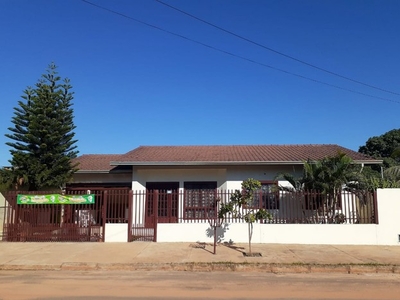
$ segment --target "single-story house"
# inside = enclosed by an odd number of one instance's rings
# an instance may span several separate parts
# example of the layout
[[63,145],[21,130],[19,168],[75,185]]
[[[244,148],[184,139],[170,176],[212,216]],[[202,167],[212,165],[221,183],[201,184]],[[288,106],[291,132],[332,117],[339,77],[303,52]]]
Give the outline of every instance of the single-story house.
[[[141,146],[124,154],[89,154],[78,157],[79,169],[75,174],[73,180],[66,188],[85,188],[89,189],[123,187],[133,191],[133,203],[131,207],[126,206],[125,212],[128,216],[130,210],[133,215],[131,240],[140,235],[135,229],[151,227],[158,223],[156,241],[181,241],[206,240],[211,238],[210,230],[206,228],[210,224],[210,216],[216,211],[209,202],[217,198],[223,201],[229,199],[229,193],[241,188],[242,181],[248,178],[254,178],[262,183],[262,194],[257,205],[268,210],[274,218],[270,223],[278,224],[311,223],[333,223],[315,219],[319,208],[318,201],[303,195],[301,199],[295,199],[291,196],[275,193],[273,187],[277,185],[288,185],[286,181],[277,181],[276,176],[281,173],[291,173],[299,176],[302,174],[304,162],[308,160],[313,161],[343,153],[351,157],[354,163],[360,165],[360,170],[366,165],[380,164],[380,161],[357,152],[337,145],[305,144],[307,145],[246,145],[216,146]],[[377,224],[377,218],[372,197],[369,201],[352,195],[342,196],[339,212],[348,224]],[[234,235],[234,239],[227,234],[227,226],[219,234],[219,240],[232,239],[236,241],[245,241],[248,239]],[[231,219],[230,226],[238,226],[237,221]],[[158,195],[149,194],[149,191],[158,191]],[[109,228],[106,232],[106,241],[108,233],[114,232]],[[124,228],[122,235],[125,240],[126,233]],[[246,228],[239,230],[247,233]],[[214,191],[222,191],[218,195]],[[156,222],[152,217],[157,216]],[[155,197],[159,201],[153,201]]]
[[241,188],[241,183],[248,178],[253,178],[262,182],[262,188],[255,194],[252,205],[243,207],[242,214],[252,209],[265,208],[273,217],[254,224],[253,243],[351,244],[394,245],[400,244],[400,189],[380,189],[375,193],[343,193],[338,197],[336,206],[327,211],[328,195],[286,192],[275,189],[275,185],[288,185],[285,181],[276,180],[277,175],[284,172],[301,176],[305,160],[313,161],[343,153],[348,155],[361,169],[366,165],[380,164],[381,161],[337,145],[236,145],[232,146],[141,146],[124,154],[85,154],[76,159],[79,170],[74,174],[73,181],[66,185],[66,195],[95,194],[95,204],[51,205],[16,205],[16,196],[6,195],[6,207],[17,217],[8,222],[12,240],[22,241],[29,240],[57,241],[72,240],[119,242],[147,240],[161,242],[211,242],[215,237],[218,241],[248,242],[248,225],[231,215],[221,220],[217,213],[221,204],[229,200],[232,192]]
[[382,162],[338,145],[308,145],[243,145],[221,146],[141,146],[124,154],[87,154],[80,156],[75,160],[80,164],[69,187],[83,186],[88,187],[128,187],[133,190],[154,189],[166,190],[216,188],[225,190],[238,189],[242,181],[247,178],[253,178],[259,180],[265,185],[278,184],[274,178],[280,173],[286,172],[301,175],[304,161],[310,160],[314,161],[329,156],[334,156],[339,153],[344,153],[351,157],[356,164],[360,164],[360,168],[365,165],[378,164]]

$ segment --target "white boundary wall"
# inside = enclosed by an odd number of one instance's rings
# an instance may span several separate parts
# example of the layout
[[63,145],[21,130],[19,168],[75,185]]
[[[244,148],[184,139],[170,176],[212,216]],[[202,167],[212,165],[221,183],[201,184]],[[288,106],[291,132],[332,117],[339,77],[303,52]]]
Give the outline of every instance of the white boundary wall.
[[[273,243],[296,244],[327,244],[350,245],[399,245],[400,233],[400,189],[378,189],[377,193],[379,224],[254,224],[252,243]],[[206,223],[177,223],[173,224],[158,224],[157,242],[211,242],[214,240],[213,233],[213,229]],[[219,242],[227,242],[244,243],[248,242],[248,228],[246,223],[242,224],[235,223],[233,224],[224,224],[223,228],[218,228],[217,237]]]
[[125,223],[121,224],[107,224],[109,223],[105,224],[105,232],[104,241],[107,242],[127,242],[128,240],[128,224]]

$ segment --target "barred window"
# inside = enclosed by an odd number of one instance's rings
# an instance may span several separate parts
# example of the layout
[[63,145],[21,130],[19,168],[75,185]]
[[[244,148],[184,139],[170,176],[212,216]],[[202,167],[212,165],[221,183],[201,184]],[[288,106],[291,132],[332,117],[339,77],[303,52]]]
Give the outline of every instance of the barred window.
[[216,207],[216,194],[217,182],[184,182],[185,195],[184,204],[184,218],[189,219],[206,219],[214,216]]
[[275,182],[261,182],[261,188],[257,191],[256,192],[251,205],[252,208],[263,208],[268,210],[272,210],[279,209],[279,192],[277,188],[277,183]]

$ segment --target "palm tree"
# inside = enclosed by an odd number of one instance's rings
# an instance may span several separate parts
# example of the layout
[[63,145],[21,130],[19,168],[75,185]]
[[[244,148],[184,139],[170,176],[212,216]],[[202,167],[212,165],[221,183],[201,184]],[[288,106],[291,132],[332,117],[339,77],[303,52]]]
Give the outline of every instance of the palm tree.
[[389,167],[389,168],[383,171],[383,178],[381,178],[380,182],[381,184],[376,188],[400,188],[400,165],[396,165],[396,166]]
[[[298,201],[300,204],[303,216],[303,220],[308,220],[306,210],[310,209],[310,207],[314,209],[318,207],[318,205],[321,201],[321,196],[320,194],[322,187],[318,179],[320,175],[322,169],[320,161],[314,161],[308,160],[303,162],[303,172],[302,176],[298,177],[294,177],[294,175],[289,173],[281,173],[274,179],[278,180],[282,179],[290,183],[291,186],[278,186],[279,190],[286,192],[285,195],[291,197],[292,201]],[[319,219],[318,210],[317,215],[315,219],[311,217],[311,222],[314,222]]]
[[[383,172],[384,178],[395,183],[400,186],[400,165],[396,165],[390,167]],[[399,147],[395,149],[391,155],[391,158],[395,159],[397,162],[400,158],[400,147]]]
[[350,157],[343,153],[339,153],[335,156],[327,157],[321,160],[321,168],[319,182],[322,188],[321,192],[326,195],[326,201],[325,206],[326,212],[325,214],[329,223],[333,223],[336,214],[336,210],[341,200],[342,191],[348,183],[358,181],[359,177],[359,171],[358,169]]
[[[354,182],[347,187],[353,191],[355,190],[362,193],[365,192],[372,192],[379,188],[400,188],[400,165],[392,165],[383,171],[379,172],[374,171],[369,167],[364,168],[360,175],[360,179],[356,182]],[[393,151],[390,158],[394,161],[399,161],[400,157],[400,146]]]
[[293,174],[287,173],[282,173],[277,176],[275,180],[283,179],[287,181],[291,184],[291,187],[285,186],[280,186],[280,190],[289,191],[297,191],[299,192],[313,190],[322,190],[323,187],[320,181],[321,174],[322,168],[321,161],[314,161],[308,160],[303,162],[303,172],[302,176],[296,178]]
[[[335,156],[326,157],[317,161],[309,161],[304,162],[303,173],[301,177],[297,178],[290,174],[286,173],[278,175],[276,179],[283,179],[288,181],[293,187],[280,187],[281,190],[302,192],[306,192],[306,202],[312,203],[311,207],[321,209],[326,218],[329,223],[335,222],[335,212],[337,207],[340,202],[342,190],[347,183],[357,181],[359,177],[359,173],[351,158],[343,153],[339,153]],[[302,205],[304,216],[305,214],[305,207]],[[309,192],[314,190],[314,194]]]

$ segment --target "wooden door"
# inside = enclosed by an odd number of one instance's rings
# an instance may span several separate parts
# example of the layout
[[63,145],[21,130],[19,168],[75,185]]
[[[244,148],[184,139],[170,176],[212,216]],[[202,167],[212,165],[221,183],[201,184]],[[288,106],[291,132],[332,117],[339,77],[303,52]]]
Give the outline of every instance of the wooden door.
[[[154,201],[157,201],[157,211],[158,223],[176,223],[178,220],[178,212],[179,190],[179,182],[149,182],[145,185],[148,191],[148,195],[146,203],[146,217],[151,218],[155,215],[154,206]],[[157,199],[154,199],[154,191],[157,191]]]

